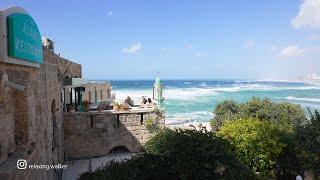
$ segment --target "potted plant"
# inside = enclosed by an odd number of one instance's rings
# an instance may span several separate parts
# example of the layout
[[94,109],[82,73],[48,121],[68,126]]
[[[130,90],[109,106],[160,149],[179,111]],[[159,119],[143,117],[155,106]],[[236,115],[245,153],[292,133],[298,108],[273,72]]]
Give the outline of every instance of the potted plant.
[[117,111],[120,110],[120,104],[118,102],[114,102],[113,105],[113,110]]
[[125,103],[124,103],[120,105],[120,110],[123,111],[128,111],[129,109],[129,105]]

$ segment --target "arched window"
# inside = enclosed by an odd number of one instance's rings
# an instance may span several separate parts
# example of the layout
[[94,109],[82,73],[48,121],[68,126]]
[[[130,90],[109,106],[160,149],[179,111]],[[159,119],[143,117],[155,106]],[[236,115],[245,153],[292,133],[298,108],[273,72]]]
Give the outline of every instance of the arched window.
[[115,146],[117,147],[113,147],[109,152],[109,154],[113,154],[122,153],[130,152],[128,148],[125,146]]

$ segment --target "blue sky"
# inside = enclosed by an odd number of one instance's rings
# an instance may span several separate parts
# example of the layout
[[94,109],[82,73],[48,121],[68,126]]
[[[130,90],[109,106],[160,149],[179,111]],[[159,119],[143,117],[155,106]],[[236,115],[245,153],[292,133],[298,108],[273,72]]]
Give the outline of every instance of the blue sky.
[[261,1],[243,0],[239,1],[233,0],[218,1],[206,0],[195,1],[187,0],[163,0],[159,1],[137,0],[54,0],[0,0],[0,7],[19,6],[25,8],[38,24],[41,34],[50,38],[55,42],[55,52],[66,58],[82,64],[84,77],[91,79],[153,79],[159,71],[162,79],[293,79],[300,75],[313,72],[320,73],[320,0],[269,0]]

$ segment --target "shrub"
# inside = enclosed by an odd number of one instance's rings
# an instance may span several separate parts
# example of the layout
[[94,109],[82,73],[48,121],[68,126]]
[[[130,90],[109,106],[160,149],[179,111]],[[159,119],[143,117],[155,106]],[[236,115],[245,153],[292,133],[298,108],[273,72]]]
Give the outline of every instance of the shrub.
[[277,158],[282,154],[285,147],[287,143],[281,142],[281,136],[282,132],[274,123],[266,121],[262,121],[257,119],[248,118],[250,119],[241,119],[230,121],[225,123],[218,132],[218,136],[220,136],[230,141],[232,145],[234,145],[237,156],[239,160],[248,166],[252,168],[252,170],[256,172],[260,172],[263,177],[274,178],[276,174],[275,170]]
[[144,123],[149,132],[157,132],[162,128],[158,125],[157,121],[158,120],[154,117],[150,117],[146,119]]
[[113,162],[102,169],[92,173],[82,174],[81,179],[255,179],[253,172],[246,166],[236,159],[235,155],[232,152],[232,147],[228,141],[216,136],[211,132],[191,130],[171,130],[165,129],[160,132],[149,141],[145,147],[146,152],[131,159],[126,162],[118,163]]
[[213,130],[217,130],[222,126],[223,122],[230,120],[235,118],[239,112],[240,108],[238,104],[233,100],[226,100],[221,103],[217,104],[217,105],[214,112],[215,116],[214,120],[212,120],[210,124],[211,124]]
[[214,112],[215,116],[211,123],[216,131],[222,126],[224,122],[234,119],[242,118],[243,119],[250,118],[254,118],[262,120],[270,121],[275,123],[283,128],[291,131],[305,122],[306,118],[305,113],[301,106],[285,102],[281,103],[274,103],[269,99],[265,99],[253,98],[245,103],[237,103],[232,100],[228,100],[218,104]]
[[297,155],[302,165],[304,170],[311,171],[316,176],[320,177],[320,113],[316,110],[313,114],[309,109],[310,117],[310,122],[304,126],[300,127],[296,132],[296,137],[297,141],[296,145]]

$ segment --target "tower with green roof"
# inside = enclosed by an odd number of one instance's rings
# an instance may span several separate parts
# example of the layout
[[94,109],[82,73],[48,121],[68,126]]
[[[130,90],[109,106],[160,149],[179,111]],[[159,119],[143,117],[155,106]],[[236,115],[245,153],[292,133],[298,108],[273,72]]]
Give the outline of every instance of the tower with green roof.
[[163,104],[164,100],[163,95],[163,88],[159,75],[158,75],[154,83],[153,92],[153,99],[156,100],[157,104],[157,106],[161,109],[165,108],[164,107]]

